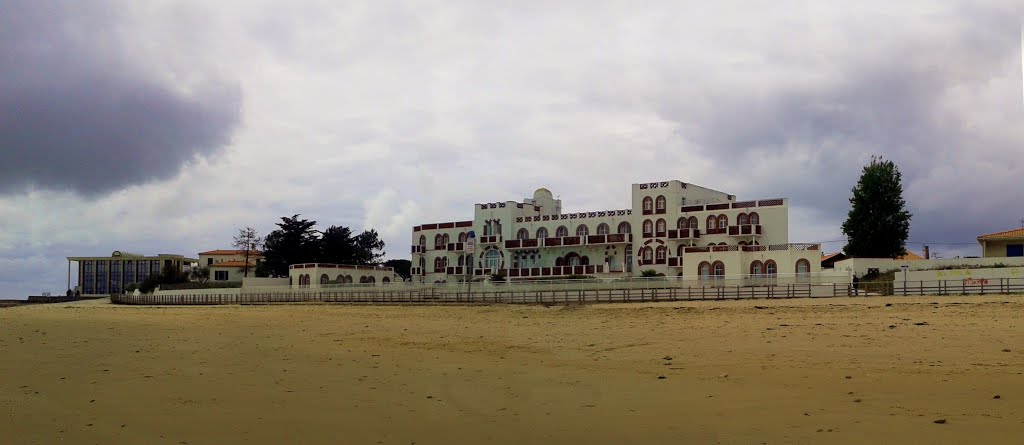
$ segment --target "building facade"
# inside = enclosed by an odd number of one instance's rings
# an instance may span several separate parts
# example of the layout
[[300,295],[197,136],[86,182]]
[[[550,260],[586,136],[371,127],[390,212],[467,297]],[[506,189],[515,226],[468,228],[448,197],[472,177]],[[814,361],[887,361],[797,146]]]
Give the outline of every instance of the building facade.
[[[788,200],[783,198],[739,201],[732,195],[677,180],[632,184],[629,208],[563,214],[561,202],[543,187],[521,202],[511,201],[475,204],[473,220],[423,224],[412,228],[412,273],[414,282],[438,283],[499,274],[511,279],[579,276],[612,277],[638,275],[648,269],[667,275],[699,278],[790,275],[809,275],[820,270],[820,250],[818,244],[789,244],[788,239]],[[475,234],[476,252],[466,253],[467,240],[471,231]]]
[[249,276],[255,276],[256,266],[263,260],[262,251],[248,251],[248,264],[245,250],[212,250],[199,253],[199,264],[210,269],[209,282],[241,282],[245,275],[247,265]]
[[306,263],[289,265],[289,287],[294,288],[327,288],[353,284],[374,285],[387,285],[404,281],[401,277],[397,275],[392,267],[380,266],[369,266],[347,265],[324,263]]
[[99,296],[123,292],[127,285],[140,283],[151,275],[159,275],[165,267],[172,267],[180,271],[188,270],[197,261],[180,255],[162,254],[150,256],[119,251],[114,251],[109,257],[66,257],[69,263],[68,280],[69,290],[71,286],[70,282],[72,262],[77,263],[78,275],[77,286],[73,289],[85,296]]
[[1024,228],[1020,228],[999,232],[981,235],[977,239],[981,247],[982,257],[1024,257]]

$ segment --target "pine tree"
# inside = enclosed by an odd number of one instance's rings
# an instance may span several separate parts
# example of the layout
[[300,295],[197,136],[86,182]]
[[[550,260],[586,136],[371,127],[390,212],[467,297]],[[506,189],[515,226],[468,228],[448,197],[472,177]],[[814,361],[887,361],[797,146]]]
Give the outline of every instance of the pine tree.
[[902,196],[901,175],[898,168],[892,161],[884,160],[880,157],[872,157],[870,164],[863,167],[861,176],[856,186],[852,189],[851,206],[847,219],[841,227],[848,240],[843,252],[852,257],[883,258],[893,258],[906,254],[905,244],[909,234],[911,215],[906,209],[906,203]]

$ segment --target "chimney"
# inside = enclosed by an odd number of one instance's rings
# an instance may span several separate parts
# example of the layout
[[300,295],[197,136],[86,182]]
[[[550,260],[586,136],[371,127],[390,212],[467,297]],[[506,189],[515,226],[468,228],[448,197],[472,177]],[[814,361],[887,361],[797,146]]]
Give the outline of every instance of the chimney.
[[924,248],[924,259],[930,259],[930,257],[929,246],[925,245]]

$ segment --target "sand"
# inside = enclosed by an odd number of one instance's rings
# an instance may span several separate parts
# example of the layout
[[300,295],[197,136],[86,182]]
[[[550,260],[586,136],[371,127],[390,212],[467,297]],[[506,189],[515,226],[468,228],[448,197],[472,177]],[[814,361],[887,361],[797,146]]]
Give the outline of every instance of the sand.
[[14,307],[0,310],[0,442],[8,444],[64,443],[85,444],[423,444],[830,443],[1020,443],[1024,431],[1024,296],[994,297],[895,297],[570,306],[385,307],[322,305],[191,307],[125,307],[93,302]]

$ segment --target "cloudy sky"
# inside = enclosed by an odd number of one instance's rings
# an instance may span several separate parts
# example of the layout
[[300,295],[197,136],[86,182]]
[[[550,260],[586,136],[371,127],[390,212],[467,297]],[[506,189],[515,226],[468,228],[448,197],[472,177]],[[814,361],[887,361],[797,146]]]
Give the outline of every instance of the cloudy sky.
[[472,217],[472,203],[524,198],[543,185],[562,197],[567,212],[626,207],[632,182],[679,179],[751,198],[790,197],[790,241],[839,241],[849,193],[863,164],[875,153],[896,161],[904,175],[905,196],[913,215],[910,249],[928,241],[942,256],[978,254],[972,243],[977,234],[1017,227],[1024,216],[1024,105],[1022,99],[1020,0],[826,2],[821,0],[736,2],[644,1],[392,1],[5,0],[0,26],[0,298],[64,290],[68,255],[106,255],[115,250],[193,254],[202,250],[228,247],[238,227],[250,224],[266,234],[280,216],[300,213],[322,224],[377,229],[388,244],[388,257],[407,258],[411,225]]

